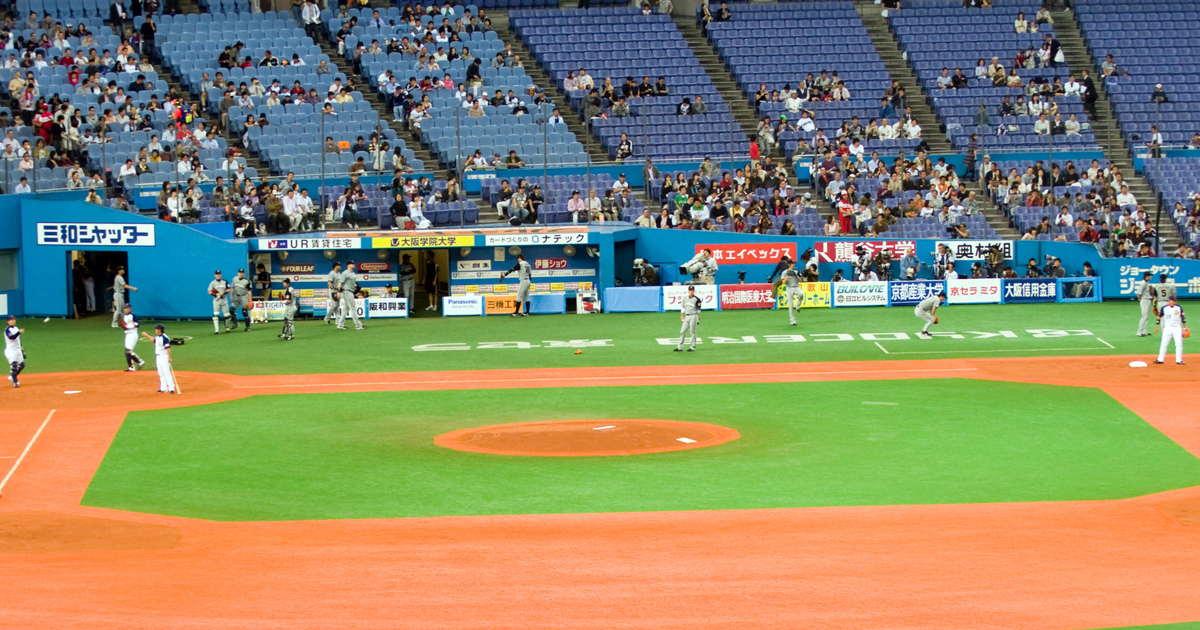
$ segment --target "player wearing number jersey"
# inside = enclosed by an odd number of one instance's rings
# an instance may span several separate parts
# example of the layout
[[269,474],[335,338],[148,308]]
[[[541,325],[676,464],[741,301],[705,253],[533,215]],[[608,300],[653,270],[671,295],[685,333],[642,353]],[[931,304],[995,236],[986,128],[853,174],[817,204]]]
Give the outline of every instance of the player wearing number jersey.
[[800,273],[796,270],[794,261],[788,260],[786,262],[787,268],[782,273],[780,277],[786,287],[785,292],[785,298],[788,308],[790,323],[791,326],[797,326],[795,312],[798,307],[797,302],[803,303],[804,295],[800,288],[800,282],[801,278]]
[[523,255],[517,255],[518,262],[512,268],[501,275],[502,280],[512,273],[517,273],[520,282],[517,293],[516,307],[512,317],[525,316],[529,316],[529,295],[531,283],[531,275],[532,267],[525,259]]
[[137,317],[132,313],[131,306],[127,304],[124,307],[122,316],[120,322],[121,327],[124,331],[124,340],[125,356],[127,363],[127,371],[132,372],[144,366],[144,362],[134,351],[138,341],[139,325]]
[[213,312],[214,334],[220,334],[220,323],[219,318],[224,317],[226,332],[232,332],[232,325],[230,321],[230,313],[228,301],[228,295],[230,288],[229,283],[223,279],[220,269],[214,272],[214,280],[209,283],[207,291],[213,298]]
[[176,393],[176,385],[172,368],[170,352],[171,341],[169,337],[165,335],[165,328],[161,325],[156,325],[155,330],[156,335],[152,337],[146,333],[142,333],[144,337],[154,342],[155,346],[156,366],[160,381],[158,393],[167,393],[172,394]]
[[918,333],[918,337],[924,339],[931,339],[932,335],[928,331],[930,327],[939,321],[936,315],[937,310],[946,298],[946,292],[940,292],[936,295],[930,296],[922,300],[915,308],[914,312],[916,316],[922,319],[926,322],[922,330]]
[[683,351],[686,336],[690,332],[691,337],[688,352],[695,351],[697,340],[697,332],[698,320],[702,305],[702,299],[695,294],[695,285],[689,285],[687,294],[684,298],[681,305],[681,324],[680,339],[675,352]]
[[1169,343],[1173,340],[1175,347],[1177,365],[1184,365],[1182,343],[1185,329],[1186,319],[1182,308],[1177,305],[1174,296],[1169,296],[1166,305],[1161,307],[1158,316],[1158,325],[1155,332],[1161,327],[1162,331],[1162,337],[1159,354],[1155,363],[1161,365],[1164,361]]
[[242,314],[245,321],[245,332],[251,331],[250,305],[252,281],[246,277],[246,273],[244,269],[239,269],[236,277],[232,280],[231,285],[232,317],[233,327],[236,329],[238,321],[237,316],[238,309],[241,309]]
[[18,377],[25,367],[25,358],[20,337],[20,335],[26,331],[17,327],[15,316],[9,315],[6,321],[5,336],[5,358],[10,367],[10,374],[8,378],[13,384],[14,388],[19,387]]
[[324,321],[327,324],[334,322],[339,317],[339,310],[338,295],[340,291],[341,273],[340,266],[340,262],[334,260],[331,271],[327,275],[327,283],[329,294],[327,301],[327,310]]
[[285,321],[282,332],[278,337],[289,341],[294,339],[294,318],[298,310],[298,292],[291,287],[290,279],[283,279],[283,300],[285,303]]
[[341,309],[338,315],[337,322],[338,329],[345,329],[345,319],[348,313],[354,322],[356,331],[366,328],[360,321],[357,309],[355,294],[358,289],[358,283],[354,261],[348,261],[345,270],[342,274],[339,281],[341,289]]

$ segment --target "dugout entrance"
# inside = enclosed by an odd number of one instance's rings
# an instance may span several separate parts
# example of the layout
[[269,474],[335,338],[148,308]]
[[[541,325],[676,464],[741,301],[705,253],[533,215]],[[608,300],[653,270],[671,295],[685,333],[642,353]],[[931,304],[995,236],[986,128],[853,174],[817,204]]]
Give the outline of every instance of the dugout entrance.
[[126,268],[125,281],[130,281],[127,252],[122,251],[67,251],[67,312],[76,319],[92,315],[110,316],[113,300],[112,288],[117,268],[122,267]]

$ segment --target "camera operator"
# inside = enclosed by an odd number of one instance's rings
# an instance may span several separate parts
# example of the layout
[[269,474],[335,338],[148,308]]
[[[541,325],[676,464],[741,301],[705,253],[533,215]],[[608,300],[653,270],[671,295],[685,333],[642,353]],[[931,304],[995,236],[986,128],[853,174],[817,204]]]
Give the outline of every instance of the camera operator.
[[1026,278],[1039,278],[1043,276],[1035,258],[1030,258],[1027,264],[1027,273]]
[[900,259],[901,278],[904,280],[914,280],[919,272],[921,264],[919,259],[913,250]]
[[892,264],[892,254],[890,250],[882,249],[875,257],[873,261],[874,268],[877,270],[878,279],[882,281],[889,281]]
[[[1092,282],[1075,282],[1072,286],[1072,297],[1081,298],[1092,297],[1094,286]],[[1083,277],[1096,277],[1097,275],[1093,267],[1089,262],[1084,262],[1083,271],[1079,275]]]
[[776,275],[781,274],[789,268],[789,263],[792,262],[786,253],[780,256],[780,258],[775,268],[768,277],[768,282],[774,282]]
[[714,276],[718,269],[718,265],[712,255],[712,250],[706,248],[686,263],[680,267],[680,274],[690,274],[693,279],[686,284],[714,284]]
[[[947,273],[953,271],[955,259],[953,254],[946,245],[942,244],[937,246],[937,251],[934,255],[935,262],[933,270],[935,279],[953,279],[947,277]],[[958,274],[955,274],[955,280]]]
[[1048,278],[1063,278],[1066,274],[1061,265],[1061,260],[1057,258],[1049,256],[1046,256],[1046,264],[1044,268],[1044,275]]
[[635,279],[635,286],[657,286],[659,283],[657,272],[654,266],[644,259],[636,259],[633,271]]
[[994,244],[990,246],[985,258],[984,266],[988,277],[999,277],[1003,270],[1004,262],[1003,253],[998,245]]

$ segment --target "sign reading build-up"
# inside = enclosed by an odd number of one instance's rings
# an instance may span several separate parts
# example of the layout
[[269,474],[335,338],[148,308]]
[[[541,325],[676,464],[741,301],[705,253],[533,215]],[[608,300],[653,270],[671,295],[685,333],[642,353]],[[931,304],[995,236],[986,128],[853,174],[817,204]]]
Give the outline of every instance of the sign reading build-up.
[[38,222],[37,227],[37,245],[66,246],[112,246],[153,247],[155,243],[155,225],[150,223],[44,223]]

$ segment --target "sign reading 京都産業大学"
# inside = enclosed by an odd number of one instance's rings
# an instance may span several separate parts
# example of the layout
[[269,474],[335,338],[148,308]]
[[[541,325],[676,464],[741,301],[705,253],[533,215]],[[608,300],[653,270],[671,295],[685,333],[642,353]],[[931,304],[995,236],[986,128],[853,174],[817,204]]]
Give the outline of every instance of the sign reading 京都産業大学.
[[876,306],[886,306],[888,302],[888,283],[883,281],[866,281],[862,282],[839,282],[831,283],[833,300],[833,307]]
[[150,223],[60,223],[40,222],[36,224],[38,245],[61,246],[105,246],[128,247],[155,247],[155,225]]
[[261,250],[318,250],[361,249],[363,239],[350,237],[339,237],[337,238],[280,238],[276,239],[264,238],[257,239],[257,247]]
[[889,305],[894,306],[915,305],[922,301],[926,298],[937,294],[945,290],[945,283],[941,280],[914,280],[910,281],[889,281]]

